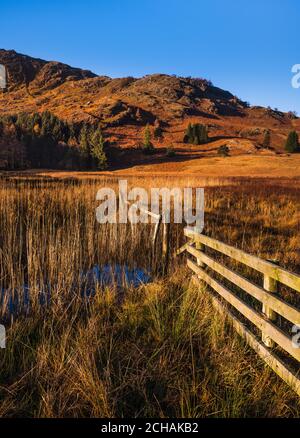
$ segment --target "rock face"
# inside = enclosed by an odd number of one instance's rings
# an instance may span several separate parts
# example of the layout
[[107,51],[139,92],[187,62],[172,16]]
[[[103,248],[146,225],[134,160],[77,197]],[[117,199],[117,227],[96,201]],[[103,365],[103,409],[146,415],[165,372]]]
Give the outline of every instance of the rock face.
[[6,67],[8,83],[8,89],[12,90],[19,86],[29,86],[32,82],[35,87],[43,89],[53,88],[60,85],[66,81],[73,81],[96,77],[96,75],[89,71],[73,68],[65,64],[57,62],[48,62],[40,59],[32,58],[28,56],[16,53],[14,50],[7,51],[2,49],[0,51],[0,63]]
[[43,90],[51,89],[56,87],[62,84],[67,81],[76,81],[96,77],[92,72],[85,70],[74,68],[69,67],[68,65],[57,62],[48,62],[42,67],[36,76],[33,82],[34,87]]
[[120,95],[125,99],[129,99],[141,105],[145,105],[150,109],[159,109],[168,113],[168,117],[183,117],[187,115],[198,115],[204,112],[212,114],[235,115],[241,114],[246,105],[245,103],[235,97],[230,93],[214,86],[208,81],[204,79],[183,78],[179,77],[160,74],[155,74],[146,76],[140,79],[134,80],[128,85],[119,91]]
[[292,128],[297,129],[300,125],[299,120],[291,113],[286,113],[260,107],[252,107],[229,92],[214,86],[210,81],[200,78],[186,78],[162,74],[153,74],[138,78],[129,77],[121,78],[112,78],[105,76],[98,76],[90,71],[74,68],[59,62],[42,60],[19,54],[12,50],[7,51],[2,49],[0,53],[0,64],[5,65],[7,76],[7,91],[0,93],[0,114],[15,114],[21,112],[40,112],[48,110],[67,121],[80,122],[85,121],[89,122],[101,121],[103,128],[108,128],[113,137],[117,132],[116,143],[123,145],[133,145],[142,139],[138,128],[148,124],[155,124],[164,128],[171,127],[174,132],[166,142],[180,142],[183,137],[182,133],[189,122],[205,123],[210,129],[210,134],[214,136],[237,137],[242,130],[246,132],[256,131],[258,143],[265,129],[273,129],[273,140],[278,143],[283,141],[287,131]]

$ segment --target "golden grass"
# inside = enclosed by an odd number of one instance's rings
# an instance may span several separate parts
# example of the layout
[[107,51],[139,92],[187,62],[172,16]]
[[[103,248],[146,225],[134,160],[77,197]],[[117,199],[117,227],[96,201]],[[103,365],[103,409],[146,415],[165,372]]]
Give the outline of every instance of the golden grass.
[[98,290],[95,299],[85,308],[79,299],[49,309],[43,313],[20,319],[13,325],[9,333],[8,347],[1,355],[1,387],[0,416],[77,417],[123,417],[130,416],[159,417],[198,417],[299,416],[300,406],[296,395],[267,368],[214,311],[207,296],[189,285],[186,270],[180,270],[167,281],[153,284],[136,290],[126,290],[126,298],[122,306],[118,305],[111,293]]
[[208,177],[213,178],[223,178],[244,177],[248,178],[253,177],[260,178],[258,177],[278,178],[280,177],[291,178],[300,176],[300,154],[289,155],[273,155],[255,154],[239,155],[228,157],[219,157],[215,156],[209,157],[204,154],[201,156],[189,159],[188,154],[181,159],[178,155],[172,162],[164,160],[160,162],[147,164],[138,164],[126,170],[119,170],[114,172],[115,175],[155,175],[159,176],[170,175],[177,175],[196,176],[202,178]]
[[[8,330],[7,348],[0,351],[0,416],[69,417],[129,416],[224,417],[266,416],[291,417],[299,416],[300,406],[297,396],[264,365],[230,328],[224,318],[216,314],[205,292],[201,293],[190,284],[190,275],[184,267],[174,265],[168,278],[155,278],[153,282],[136,289],[128,287],[122,294],[114,287],[103,289],[95,283],[95,296],[83,299],[83,291],[91,288],[91,280],[81,275],[96,264],[116,263],[148,267],[150,263],[150,225],[133,230],[128,226],[101,226],[95,221],[96,193],[101,184],[116,185],[116,180],[112,178],[100,181],[1,181],[0,186],[0,288],[22,294],[24,283],[30,287],[31,306],[26,315],[21,305],[12,320],[2,304],[0,322],[5,324]],[[299,243],[299,197],[297,189],[285,182],[251,181],[224,187],[209,187],[206,191],[206,233],[264,258],[277,258],[281,265],[298,272],[300,264]],[[173,226],[172,231],[172,248],[178,247],[183,241],[182,226]],[[52,294],[49,306],[40,306],[39,296],[42,289]],[[162,178],[158,184],[181,185],[188,181]],[[132,179],[129,184],[151,187],[152,181]]]

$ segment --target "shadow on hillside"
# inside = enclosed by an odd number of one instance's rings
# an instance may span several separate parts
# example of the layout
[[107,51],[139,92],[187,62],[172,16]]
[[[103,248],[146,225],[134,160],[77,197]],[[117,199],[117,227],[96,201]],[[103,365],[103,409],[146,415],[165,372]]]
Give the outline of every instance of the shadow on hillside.
[[131,168],[138,165],[143,166],[158,164],[169,163],[174,163],[183,162],[194,159],[198,159],[202,158],[201,153],[206,153],[205,149],[200,149],[196,151],[189,151],[183,148],[175,148],[174,151],[177,154],[173,156],[167,156],[167,148],[160,148],[157,152],[152,155],[146,155],[141,151],[137,149],[126,149],[126,151],[120,151],[116,154],[111,162],[110,170],[115,170],[126,169]]

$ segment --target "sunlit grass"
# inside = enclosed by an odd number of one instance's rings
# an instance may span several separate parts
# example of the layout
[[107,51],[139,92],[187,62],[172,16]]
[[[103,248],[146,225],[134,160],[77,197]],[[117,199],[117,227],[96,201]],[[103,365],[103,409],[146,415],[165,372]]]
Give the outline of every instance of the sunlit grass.
[[[82,292],[90,286],[81,274],[96,265],[109,262],[149,267],[151,250],[150,239],[152,228],[146,225],[132,232],[131,227],[101,226],[95,220],[96,194],[101,182],[82,182],[76,183],[46,182],[42,184],[2,182],[0,188],[0,277],[1,289],[21,294],[25,283],[30,289],[31,306],[26,313],[21,306],[12,319],[2,304],[0,322],[7,326],[7,348],[0,351],[0,416],[79,417],[115,416],[202,417],[299,416],[300,408],[298,398],[242,341],[228,325],[224,318],[216,313],[205,290],[200,291],[190,283],[190,275],[179,259],[170,266],[170,275],[166,278],[155,277],[152,283],[135,288],[129,287],[120,296],[116,287],[102,289],[97,285],[94,297],[83,299]],[[299,198],[294,187],[264,185],[254,182],[228,187],[210,187],[206,192],[206,233],[223,241],[265,258],[275,258],[284,266],[299,273]],[[181,225],[172,228],[172,249],[184,241]],[[49,306],[41,306],[39,296],[42,289],[50,291],[51,299]],[[115,186],[116,180],[102,181]],[[144,180],[147,188],[152,182]]]

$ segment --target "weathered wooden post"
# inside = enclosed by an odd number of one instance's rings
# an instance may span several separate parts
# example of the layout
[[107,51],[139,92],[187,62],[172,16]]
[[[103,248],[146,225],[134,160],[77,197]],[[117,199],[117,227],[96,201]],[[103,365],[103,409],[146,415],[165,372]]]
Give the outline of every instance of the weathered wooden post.
[[156,245],[157,241],[158,233],[160,227],[161,221],[161,217],[159,217],[159,218],[155,224],[155,226],[152,241],[152,249],[153,257],[155,254]]
[[[206,245],[204,245],[200,242],[196,240],[196,244],[195,246],[198,251],[203,252],[204,252],[205,246]],[[197,258],[197,263],[199,267],[204,268],[206,265],[202,262],[200,258]]]
[[[272,293],[277,293],[278,289],[278,282],[274,278],[267,276],[269,275],[264,274],[264,289],[269,292]],[[273,309],[268,306],[264,304],[263,305],[262,310],[268,320],[272,321],[276,321],[276,313]],[[274,341],[268,336],[264,334],[262,334],[262,339],[265,345],[270,348],[274,347]]]
[[163,226],[163,232],[162,251],[163,275],[164,274],[165,275],[167,273],[168,269],[169,258],[170,246],[170,223],[165,223],[164,221]]
[[151,261],[151,265],[154,272],[156,272],[158,264],[157,263],[157,257],[156,251],[158,235],[161,223],[161,217],[160,215],[155,224],[155,226],[152,241],[152,246]]

